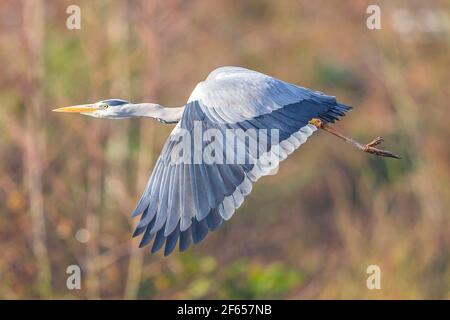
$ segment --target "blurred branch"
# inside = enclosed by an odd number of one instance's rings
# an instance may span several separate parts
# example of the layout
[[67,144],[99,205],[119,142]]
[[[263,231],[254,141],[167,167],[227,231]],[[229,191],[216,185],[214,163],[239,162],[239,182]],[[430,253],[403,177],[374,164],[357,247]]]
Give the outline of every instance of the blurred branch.
[[44,9],[42,0],[25,0],[23,8],[23,17],[24,25],[22,38],[27,56],[28,66],[27,80],[24,84],[23,91],[23,96],[26,109],[26,128],[27,126],[25,156],[26,178],[30,200],[30,213],[32,226],[33,242],[33,250],[37,261],[38,277],[38,287],[39,295],[43,298],[48,298],[52,296],[50,265],[46,241],[46,228],[44,212],[44,203],[42,187],[42,174],[41,155],[43,152],[43,139],[41,126],[42,120],[41,109],[43,104],[41,90],[41,86],[44,69],[42,57],[42,44],[44,36]]
[[[129,47],[129,35],[130,29],[128,16],[129,12],[129,2],[117,2],[109,8],[110,11],[107,25],[108,35],[108,46],[109,50],[116,53],[110,56],[109,64],[110,86],[110,96],[123,96],[125,97],[130,95],[130,64],[128,58],[130,54]],[[137,246],[136,241],[129,241],[129,258],[124,293],[124,299],[137,299],[141,277],[143,258],[143,252],[139,250],[131,254],[132,248]],[[139,177],[146,176],[138,169],[138,181],[141,182]],[[121,130],[122,134],[126,134],[126,130]],[[124,164],[127,159],[121,159]],[[119,67],[117,62],[121,62]],[[128,218],[132,224],[131,218]],[[124,156],[128,155],[126,152]]]

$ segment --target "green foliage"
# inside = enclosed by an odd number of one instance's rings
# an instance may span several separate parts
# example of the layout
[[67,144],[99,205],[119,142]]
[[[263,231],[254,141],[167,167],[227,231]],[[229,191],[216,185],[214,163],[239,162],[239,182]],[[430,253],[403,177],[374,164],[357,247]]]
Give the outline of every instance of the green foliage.
[[255,262],[250,262],[246,259],[242,259],[235,262],[224,270],[224,282],[221,291],[221,297],[229,299],[273,299],[282,298],[285,293],[290,291],[296,286],[302,282],[302,278],[300,274],[282,266],[282,264],[276,262],[267,264]]

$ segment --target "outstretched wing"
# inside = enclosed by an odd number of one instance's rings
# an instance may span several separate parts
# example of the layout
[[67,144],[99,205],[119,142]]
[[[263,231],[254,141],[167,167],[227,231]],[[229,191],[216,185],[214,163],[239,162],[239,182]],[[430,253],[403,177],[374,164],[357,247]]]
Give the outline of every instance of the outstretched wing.
[[[156,252],[166,243],[164,252],[165,256],[171,253],[179,239],[179,249],[183,252],[192,242],[197,243],[203,239],[209,231],[215,230],[225,220],[229,219],[251,191],[253,183],[263,176],[268,174],[278,162],[283,160],[303,143],[317,128],[307,123],[313,118],[320,118],[327,122],[333,122],[351,108],[336,102],[335,98],[281,81],[258,72],[236,67],[223,67],[213,71],[204,82],[199,83],[191,94],[181,119],[169,137],[157,162],[143,194],[132,216],[142,214],[133,236],[143,234],[140,246],[145,246],[153,240],[152,252]],[[200,144],[201,150],[205,150],[212,140],[201,138],[208,133],[215,129],[217,142],[222,148],[220,157],[221,161],[209,161],[212,155],[203,155],[202,161],[197,160],[194,144]],[[259,135],[248,135],[237,139],[245,139],[244,147],[237,151],[235,141],[231,142],[227,136],[227,130],[240,130],[244,133],[250,129],[255,130],[266,129],[267,137],[262,144]],[[245,162],[230,161],[230,157],[239,151],[244,153]],[[188,140],[190,141],[189,148],[184,147],[180,153],[180,143]],[[248,146],[253,141],[258,146],[256,150]],[[174,156],[183,156],[183,161],[174,160]],[[272,139],[272,132],[277,132],[277,139]],[[278,161],[272,161],[274,156]]]

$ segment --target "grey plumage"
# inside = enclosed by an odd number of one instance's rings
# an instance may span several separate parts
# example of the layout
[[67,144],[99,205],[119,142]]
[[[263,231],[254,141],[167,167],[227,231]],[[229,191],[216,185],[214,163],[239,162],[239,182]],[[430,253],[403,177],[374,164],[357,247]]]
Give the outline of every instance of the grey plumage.
[[[202,164],[172,163],[169,158],[177,143],[169,139],[166,143],[148,183],[132,215],[136,216],[143,213],[137,226],[134,237],[144,233],[141,243],[142,247],[154,239],[151,251],[156,253],[166,243],[164,254],[168,255],[173,251],[178,240],[180,252],[186,250],[191,242],[198,243],[211,231],[216,230],[224,221],[229,219],[251,191],[252,184],[270,171],[262,165],[263,157],[258,158],[258,154],[246,149],[246,156],[253,158],[254,164]],[[350,107],[336,102],[335,98],[291,84],[251,70],[235,67],[223,67],[213,71],[206,80],[198,84],[192,93],[182,113],[181,118],[171,135],[175,135],[181,129],[193,132],[194,121],[201,121],[203,133],[210,127],[223,132],[227,129],[276,129],[280,130],[278,157],[283,160],[303,143],[317,129],[308,123],[313,118],[320,118],[327,122],[333,122],[346,113]],[[274,149],[269,140],[269,150]]]

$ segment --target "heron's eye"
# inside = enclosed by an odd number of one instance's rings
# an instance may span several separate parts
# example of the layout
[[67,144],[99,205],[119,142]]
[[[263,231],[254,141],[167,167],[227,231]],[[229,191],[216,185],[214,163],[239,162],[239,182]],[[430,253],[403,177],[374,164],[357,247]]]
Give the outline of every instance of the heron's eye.
[[104,110],[108,108],[110,106],[108,104],[104,103],[103,102],[100,106],[100,109]]

